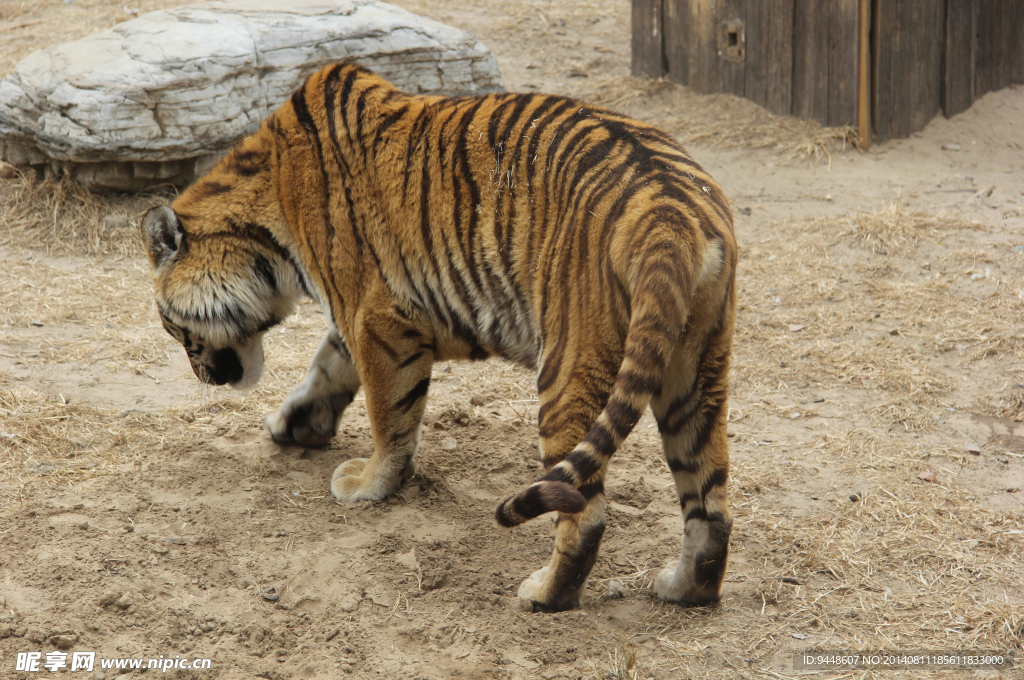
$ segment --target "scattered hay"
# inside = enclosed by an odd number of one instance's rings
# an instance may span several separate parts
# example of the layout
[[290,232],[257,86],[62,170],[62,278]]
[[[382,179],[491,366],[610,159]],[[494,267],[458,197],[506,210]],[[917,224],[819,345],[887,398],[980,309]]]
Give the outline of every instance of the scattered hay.
[[24,172],[13,179],[0,181],[0,247],[44,249],[46,253],[75,253],[88,255],[135,256],[142,252],[142,245],[137,226],[142,213],[153,204],[174,200],[171,194],[157,192],[134,195],[100,196],[93,194],[67,178],[38,180],[32,172]]
[[[30,389],[11,386],[4,381],[0,386],[0,490],[0,511],[21,506],[27,498],[41,489],[70,488],[104,476],[115,476],[130,472],[151,452],[163,449],[166,420],[162,416],[128,412],[119,413],[70,402],[61,395],[47,396]],[[182,439],[189,439],[187,432]]]
[[853,127],[824,127],[817,123],[788,116],[777,116],[748,100],[728,94],[700,95],[685,87],[667,81],[632,77],[601,79],[586,88],[581,98],[652,123],[674,134],[685,144],[703,144],[727,147],[762,148],[776,150],[781,156],[810,160],[831,159],[831,151],[857,144],[857,133]]
[[[963,220],[941,214],[935,215],[907,210],[902,201],[898,200],[885,210],[873,213],[858,212],[843,218],[840,222],[844,228],[839,237],[850,241],[853,245],[880,255],[893,254],[903,254],[917,246],[919,238],[926,235],[937,238],[943,234],[957,231],[965,228],[982,229],[982,225],[975,223],[965,224]],[[819,219],[815,221],[817,228],[835,229],[831,221]]]
[[[842,218],[817,219],[776,226],[771,240],[741,246],[740,289],[736,383],[756,393],[787,385],[791,378],[808,384],[865,388],[874,404],[869,412],[881,421],[917,431],[925,427],[939,401],[951,394],[966,363],[1003,355],[1015,356],[1024,350],[1024,338],[1019,330],[1020,304],[1011,287],[1024,276],[1013,260],[1003,261],[999,276],[979,272],[977,263],[991,257],[990,248],[938,252],[957,239],[979,243],[986,230],[954,217],[913,212],[898,203],[879,213],[855,213]],[[851,256],[850,248],[870,252],[870,259]]]
[[639,663],[640,652],[634,643],[624,636],[620,636],[618,645],[608,653],[602,669],[597,663],[591,662],[591,680],[641,680],[650,676],[650,669],[645,669],[643,664]]
[[1024,385],[1017,385],[1013,391],[1006,400],[1005,404],[998,410],[998,416],[1020,422],[1024,421]]

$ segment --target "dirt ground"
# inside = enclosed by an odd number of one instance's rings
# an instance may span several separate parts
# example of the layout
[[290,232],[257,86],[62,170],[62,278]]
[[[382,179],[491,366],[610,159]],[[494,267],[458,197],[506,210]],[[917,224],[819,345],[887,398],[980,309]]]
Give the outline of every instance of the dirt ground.
[[[211,658],[210,670],[167,672],[177,678],[790,678],[807,674],[793,666],[794,650],[983,651],[1024,653],[1024,88],[992,92],[953,120],[938,119],[914,137],[858,151],[843,143],[844,133],[770,115],[745,101],[629,77],[629,3],[624,0],[398,0],[400,6],[472,31],[496,53],[507,88],[571,94],[654,122],[676,134],[732,197],[741,249],[740,302],[730,413],[734,526],[730,566],[720,607],[688,610],[660,603],[648,591],[657,569],[678,554],[682,522],[652,418],[647,414],[612,463],[608,532],[582,610],[552,615],[523,613],[515,594],[520,582],[548,559],[553,528],[546,517],[506,532],[490,519],[497,501],[538,476],[533,375],[504,363],[440,364],[435,369],[416,477],[388,501],[342,506],[326,496],[330,474],[340,461],[372,451],[365,407],[355,401],[328,449],[279,448],[259,425],[301,377],[326,324],[311,303],[267,337],[267,377],[248,395],[198,385],[180,348],[160,327],[133,221],[149,203],[169,196],[94,197],[68,186],[12,177],[0,186],[0,678],[37,677],[14,671],[17,652],[94,651],[101,657]],[[141,12],[184,3],[167,0],[0,1],[0,75],[33,50],[96,31]],[[1018,670],[823,671],[817,677],[1021,677]],[[153,677],[160,672],[97,670],[72,677]],[[625,596],[611,596],[615,579]]]

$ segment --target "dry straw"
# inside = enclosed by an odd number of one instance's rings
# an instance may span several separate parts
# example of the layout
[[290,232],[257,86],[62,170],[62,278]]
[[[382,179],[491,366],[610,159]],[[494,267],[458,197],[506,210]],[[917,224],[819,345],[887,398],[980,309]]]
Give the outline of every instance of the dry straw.
[[141,245],[137,225],[141,213],[153,203],[172,201],[172,195],[160,192],[131,196],[123,195],[97,196],[66,178],[38,180],[33,172],[28,171],[0,183],[0,247],[44,248],[46,252],[73,252],[90,255],[134,255],[140,252]]

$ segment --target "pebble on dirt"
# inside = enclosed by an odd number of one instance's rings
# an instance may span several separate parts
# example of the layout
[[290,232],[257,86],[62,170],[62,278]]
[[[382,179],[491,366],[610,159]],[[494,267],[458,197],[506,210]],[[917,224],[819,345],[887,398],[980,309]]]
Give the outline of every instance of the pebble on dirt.
[[106,593],[99,599],[98,603],[100,607],[106,607],[114,604],[121,596],[121,594],[117,592],[111,591]]

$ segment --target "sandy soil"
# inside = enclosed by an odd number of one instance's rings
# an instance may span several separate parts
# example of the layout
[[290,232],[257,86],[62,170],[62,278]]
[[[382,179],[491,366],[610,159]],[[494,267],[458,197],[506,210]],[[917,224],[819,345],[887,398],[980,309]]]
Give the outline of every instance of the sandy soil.
[[[421,0],[396,4],[472,31],[496,52],[507,88],[572,94],[656,122],[679,136],[732,197],[741,249],[740,305],[731,406],[734,532],[724,599],[716,609],[684,610],[655,601],[647,588],[655,572],[678,552],[682,522],[651,417],[645,417],[612,463],[610,524],[583,610],[553,615],[525,614],[514,596],[520,582],[548,559],[552,531],[546,518],[506,532],[490,520],[496,502],[538,475],[533,375],[500,362],[436,366],[416,477],[388,501],[341,506],[325,495],[337,462],[372,451],[365,409],[357,400],[328,450],[275,447],[258,425],[302,376],[325,324],[317,308],[307,305],[267,339],[267,377],[247,395],[198,386],[183,352],[160,328],[132,221],[153,197],[98,198],[17,177],[0,181],[0,588],[0,677],[38,676],[13,671],[18,651],[95,651],[102,657],[198,657],[212,659],[211,670],[169,672],[178,678],[566,678],[795,677],[791,652],[810,648],[1024,652],[1024,152],[1024,88],[991,93],[953,120],[936,119],[923,133],[861,152],[842,145],[842,134],[771,116],[745,101],[629,78],[629,4],[621,0],[500,3],[493,0]],[[32,50],[130,19],[123,1],[5,2],[0,3],[0,74]],[[1014,671],[914,670],[915,677],[1013,677]],[[107,670],[72,677],[142,677],[139,672]],[[183,3],[152,0],[127,6],[144,11]],[[612,579],[623,585],[625,597],[609,596]]]

